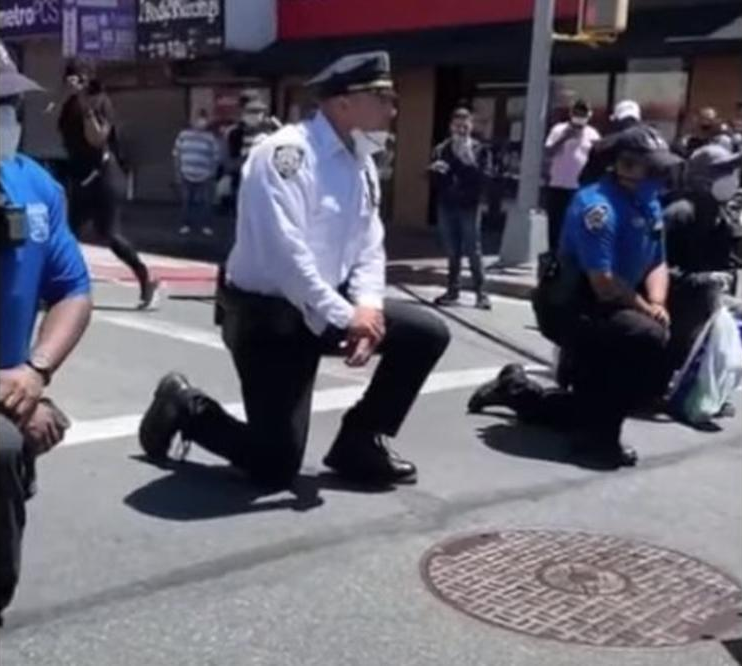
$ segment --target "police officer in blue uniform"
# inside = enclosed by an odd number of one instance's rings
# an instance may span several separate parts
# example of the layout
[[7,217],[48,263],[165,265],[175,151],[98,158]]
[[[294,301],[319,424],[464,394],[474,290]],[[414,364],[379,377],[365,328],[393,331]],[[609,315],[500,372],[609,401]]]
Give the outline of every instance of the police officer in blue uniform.
[[572,294],[567,306],[552,315],[562,323],[560,343],[572,358],[571,389],[546,389],[527,377],[522,365],[508,365],[496,379],[477,390],[468,405],[475,412],[490,404],[512,407],[523,420],[579,431],[575,446],[604,466],[635,465],[637,457],[633,449],[621,443],[622,423],[631,410],[663,392],[668,378],[666,349],[669,339],[670,318],[667,305],[669,282],[659,195],[664,174],[681,161],[653,129],[638,124],[620,133],[614,140],[615,156],[612,169],[599,182],[579,190],[568,209],[559,252],[561,279],[569,283]]
[[[4,45],[0,42],[0,338],[0,617],[12,598],[18,581],[22,537],[25,521],[25,501],[29,495],[34,458],[60,442],[69,423],[59,409],[42,395],[54,373],[77,343],[88,323],[91,311],[90,284],[86,266],[66,220],[66,204],[61,186],[36,162],[17,152],[22,130],[19,115],[20,97],[25,93],[41,90],[37,84],[19,73]],[[36,340],[32,343],[34,325],[43,301],[46,310]]]
[[385,147],[386,132],[396,109],[388,53],[378,52],[348,55],[331,64],[310,82],[320,98],[319,110],[312,119],[280,129],[255,147],[241,172],[236,239],[226,266],[226,286],[220,299],[224,305],[223,335],[239,374],[248,424],[233,419],[217,402],[190,386],[182,375],[172,374],[163,378],[140,426],[140,441],[147,455],[158,460],[167,456],[176,433],[229,460],[261,484],[289,485],[301,466],[308,434],[313,386],[322,354],[344,354],[348,366],[364,366],[376,351],[382,358],[362,399],[345,414],[342,427],[324,463],[349,481],[379,485],[415,482],[416,467],[395,454],[384,441],[397,434],[426,379],[449,343],[448,329],[436,315],[410,304],[385,300],[384,228],[380,216],[380,188],[373,153]]

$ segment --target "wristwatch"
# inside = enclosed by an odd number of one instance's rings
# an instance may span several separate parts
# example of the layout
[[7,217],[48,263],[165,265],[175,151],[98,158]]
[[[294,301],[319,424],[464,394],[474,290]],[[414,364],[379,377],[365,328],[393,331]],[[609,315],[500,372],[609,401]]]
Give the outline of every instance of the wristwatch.
[[48,386],[51,381],[52,374],[51,365],[48,359],[41,354],[34,354],[31,358],[26,361],[25,364],[39,374],[43,380],[44,386]]

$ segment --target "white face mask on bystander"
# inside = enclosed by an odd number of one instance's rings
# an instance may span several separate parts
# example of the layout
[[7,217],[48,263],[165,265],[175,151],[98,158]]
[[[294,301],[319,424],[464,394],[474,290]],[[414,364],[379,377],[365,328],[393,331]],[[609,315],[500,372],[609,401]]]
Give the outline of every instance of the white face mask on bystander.
[[16,156],[20,142],[22,130],[22,126],[18,120],[17,111],[15,107],[11,105],[0,105],[0,160],[12,159]]

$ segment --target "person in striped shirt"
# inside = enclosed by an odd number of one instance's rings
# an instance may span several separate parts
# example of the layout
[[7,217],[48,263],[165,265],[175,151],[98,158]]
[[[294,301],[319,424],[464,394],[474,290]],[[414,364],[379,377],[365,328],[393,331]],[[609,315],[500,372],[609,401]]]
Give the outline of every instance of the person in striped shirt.
[[209,129],[209,120],[206,111],[201,110],[194,119],[192,126],[181,131],[176,139],[173,152],[177,177],[182,187],[183,203],[182,225],[180,229],[181,235],[189,234],[196,225],[200,225],[202,233],[207,236],[213,236],[211,221],[216,180],[218,169],[221,162],[221,147],[216,137]]

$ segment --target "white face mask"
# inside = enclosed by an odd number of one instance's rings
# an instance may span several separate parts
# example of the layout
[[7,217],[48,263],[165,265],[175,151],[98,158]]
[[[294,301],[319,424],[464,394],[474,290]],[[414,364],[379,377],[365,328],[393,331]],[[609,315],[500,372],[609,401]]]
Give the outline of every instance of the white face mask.
[[194,127],[199,130],[204,130],[208,128],[208,120],[207,120],[203,118],[197,118],[194,124]]
[[721,203],[725,203],[733,198],[739,186],[739,173],[736,171],[713,182],[711,189],[711,193],[715,200]]
[[364,131],[357,129],[353,129],[350,133],[354,143],[354,149],[356,156],[360,159],[364,159],[377,153],[385,150],[387,141],[389,137],[389,132],[383,130],[371,131]]
[[253,112],[245,112],[242,116],[242,121],[247,127],[252,128],[256,128],[261,124],[262,120],[262,114]]
[[570,120],[572,125],[576,127],[584,127],[588,125],[589,119],[588,117],[580,116],[573,116]]
[[16,155],[20,142],[22,127],[17,117],[17,113],[15,107],[8,105],[2,105],[0,108],[0,160],[12,159]]

